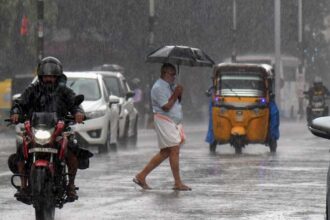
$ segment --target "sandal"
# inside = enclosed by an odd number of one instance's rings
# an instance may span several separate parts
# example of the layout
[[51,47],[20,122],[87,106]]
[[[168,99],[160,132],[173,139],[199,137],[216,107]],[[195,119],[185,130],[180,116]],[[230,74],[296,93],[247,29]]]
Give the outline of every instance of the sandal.
[[188,186],[181,184],[183,185],[177,186],[175,186],[171,189],[178,191],[190,191],[193,189]]
[[67,200],[68,202],[72,202],[78,199],[78,195],[77,194],[75,185],[68,185],[67,190]]
[[141,181],[137,178],[135,178],[137,177],[133,178],[133,182],[138,185],[143,189],[145,190],[149,190],[152,188],[147,185],[149,184],[145,184],[147,183]]

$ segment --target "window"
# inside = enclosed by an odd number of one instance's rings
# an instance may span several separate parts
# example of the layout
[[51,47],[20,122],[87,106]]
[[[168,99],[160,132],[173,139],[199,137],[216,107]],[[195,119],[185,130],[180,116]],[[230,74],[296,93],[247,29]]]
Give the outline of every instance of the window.
[[68,78],[67,81],[67,86],[71,88],[76,94],[80,94],[84,95],[84,100],[87,101],[93,101],[97,100],[101,98],[101,94],[99,84],[97,79],[76,78]]
[[116,96],[121,97],[123,96],[123,92],[120,86],[120,82],[119,82],[118,78],[114,77],[104,77],[104,80],[107,90],[110,91],[109,93]]

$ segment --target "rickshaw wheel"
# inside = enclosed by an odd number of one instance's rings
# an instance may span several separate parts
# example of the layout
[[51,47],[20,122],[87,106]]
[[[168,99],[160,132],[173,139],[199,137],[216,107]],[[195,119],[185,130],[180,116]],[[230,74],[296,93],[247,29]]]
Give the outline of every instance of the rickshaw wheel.
[[235,154],[242,154],[242,149],[244,146],[244,138],[241,136],[235,136],[233,142],[233,146],[235,149]]
[[212,141],[214,142],[210,143],[209,148],[211,153],[215,153],[217,145],[217,141]]
[[235,154],[242,154],[242,146],[238,144],[234,146],[235,150]]
[[277,148],[277,140],[271,139],[270,140],[269,146],[270,150],[271,153],[275,153]]

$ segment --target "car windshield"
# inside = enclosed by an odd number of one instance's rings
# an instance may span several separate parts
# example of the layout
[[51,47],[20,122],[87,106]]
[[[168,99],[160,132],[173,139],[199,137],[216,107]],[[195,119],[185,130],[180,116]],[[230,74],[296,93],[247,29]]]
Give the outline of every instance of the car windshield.
[[218,79],[218,93],[223,96],[240,96],[255,97],[259,97],[264,95],[265,85],[263,80],[259,73],[247,72],[242,73],[238,72],[222,72],[222,74]]
[[80,94],[84,95],[84,100],[87,101],[93,101],[97,100],[101,98],[101,94],[99,84],[97,79],[79,78],[68,78],[67,81],[67,86],[71,88],[76,94]]
[[123,96],[120,94],[122,93],[120,87],[119,80],[115,77],[104,77],[104,81],[107,89],[110,93],[112,95],[114,95],[119,97]]

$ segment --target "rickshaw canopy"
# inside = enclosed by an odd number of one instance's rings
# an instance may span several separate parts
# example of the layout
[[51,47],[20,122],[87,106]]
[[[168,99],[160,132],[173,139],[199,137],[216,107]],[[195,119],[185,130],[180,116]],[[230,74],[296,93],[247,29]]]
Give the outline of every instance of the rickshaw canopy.
[[225,71],[227,73],[244,72],[248,74],[250,72],[258,72],[268,79],[274,79],[274,70],[272,66],[267,64],[263,64],[243,63],[220,63],[220,64],[215,65],[213,73],[213,77],[216,77],[220,74]]

